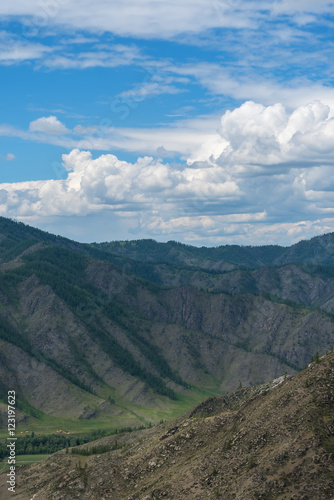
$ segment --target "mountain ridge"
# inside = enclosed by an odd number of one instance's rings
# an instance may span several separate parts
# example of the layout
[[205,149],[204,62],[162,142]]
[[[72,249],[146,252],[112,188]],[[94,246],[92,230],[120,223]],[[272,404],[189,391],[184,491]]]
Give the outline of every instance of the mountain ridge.
[[197,256],[207,255],[207,258],[213,262],[224,260],[229,264],[246,266],[251,261],[251,268],[274,265],[279,265],[295,263],[304,263],[310,266],[315,264],[319,265],[328,263],[333,264],[334,233],[327,233],[323,235],[313,237],[308,240],[302,240],[295,244],[286,247],[275,245],[244,246],[240,245],[224,245],[213,247],[196,247],[170,240],[166,243],[157,242],[151,239],[95,243],[91,244],[96,248],[120,255],[132,256],[136,260],[149,261],[157,263],[163,254],[161,262],[177,262],[182,252]]

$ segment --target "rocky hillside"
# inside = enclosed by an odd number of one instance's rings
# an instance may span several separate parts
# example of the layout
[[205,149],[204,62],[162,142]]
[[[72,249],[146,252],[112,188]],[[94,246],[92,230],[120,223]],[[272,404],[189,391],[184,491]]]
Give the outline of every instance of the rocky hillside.
[[[290,378],[284,377],[262,387],[243,389],[224,397],[209,399],[173,422],[140,432],[109,437],[74,450],[62,451],[31,467],[19,469],[17,493],[13,498],[20,500],[61,500],[86,499],[139,500],[160,499],[177,500],[185,498],[202,500],[211,498],[262,500],[332,500],[334,496],[334,354],[330,353],[311,365],[302,372]],[[1,475],[2,499],[11,498],[5,490],[6,476]],[[93,454],[95,446],[95,454],[87,455],[89,448]]]

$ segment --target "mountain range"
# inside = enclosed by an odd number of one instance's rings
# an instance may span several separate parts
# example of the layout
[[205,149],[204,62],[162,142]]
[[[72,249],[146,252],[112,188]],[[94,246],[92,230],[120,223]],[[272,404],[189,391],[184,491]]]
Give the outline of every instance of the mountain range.
[[152,424],[178,415],[211,396],[221,395],[240,387],[250,387],[265,383],[284,374],[292,375],[303,369],[317,353],[322,356],[334,343],[334,233],[298,243],[291,247],[268,246],[260,247],[223,246],[215,248],[198,248],[174,242],[160,243],[148,240],[84,244],[44,232],[12,220],[0,218],[0,404],[0,426],[6,427],[6,399],[8,390],[16,390],[18,405],[18,423],[23,433],[25,428],[49,431],[61,428],[69,431]]

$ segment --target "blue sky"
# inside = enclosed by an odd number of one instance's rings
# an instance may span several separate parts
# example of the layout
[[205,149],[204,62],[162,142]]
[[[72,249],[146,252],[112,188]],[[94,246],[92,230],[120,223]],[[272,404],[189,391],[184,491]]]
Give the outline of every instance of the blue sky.
[[333,87],[334,45],[334,3],[326,1],[294,0],[259,1],[187,0],[178,1],[136,0],[103,0],[75,2],[71,0],[4,0],[0,6],[0,215],[14,218],[38,227],[82,241],[152,238],[162,241],[173,239],[195,245],[244,244],[290,244],[302,239],[334,230],[334,91]]

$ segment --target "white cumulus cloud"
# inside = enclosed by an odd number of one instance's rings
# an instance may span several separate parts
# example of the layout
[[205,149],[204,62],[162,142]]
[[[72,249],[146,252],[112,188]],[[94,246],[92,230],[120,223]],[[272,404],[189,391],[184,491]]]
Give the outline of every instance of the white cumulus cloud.
[[164,164],[150,157],[140,158],[133,164],[119,160],[115,155],[102,155],[96,159],[92,159],[92,154],[87,151],[73,150],[69,155],[63,155],[63,164],[68,172],[67,179],[60,180],[35,181],[0,185],[6,200],[2,207],[2,213],[14,205],[19,215],[61,215],[71,213],[88,213],[108,208],[118,211],[134,212],[144,210],[159,210],[163,204],[171,210],[177,210],[177,205],[180,197],[189,200],[195,199],[199,196],[208,196],[221,200],[238,197],[240,192],[236,182],[229,179],[219,167],[211,168],[189,168],[179,169],[168,164]]
[[295,163],[306,162],[333,161],[334,149],[333,135],[334,131],[334,118],[330,116],[330,108],[319,101],[314,101],[304,106],[299,107],[291,113],[287,112],[283,105],[266,106],[250,101],[232,111],[227,111],[222,118],[220,132],[223,140],[228,142],[228,145],[221,154],[219,161],[235,164],[263,166],[285,164],[291,167]]
[[[222,115],[219,131],[204,138],[202,146],[193,144],[193,155],[183,164],[172,164],[147,156],[139,158],[133,163],[122,161],[112,154],[104,154],[94,159],[91,152],[74,149],[68,154],[63,154],[63,164],[67,172],[66,179],[4,184],[0,184],[0,214],[20,218],[39,217],[45,220],[49,217],[93,215],[111,213],[112,217],[125,220],[138,237],[169,237],[192,242],[219,243],[234,242],[245,243],[290,243],[298,239],[334,229],[334,121],[327,106],[318,100],[288,111],[282,104],[266,106],[251,101]],[[61,133],[64,126],[53,116],[48,122],[36,120],[33,132]],[[199,133],[203,128],[198,123]]]

